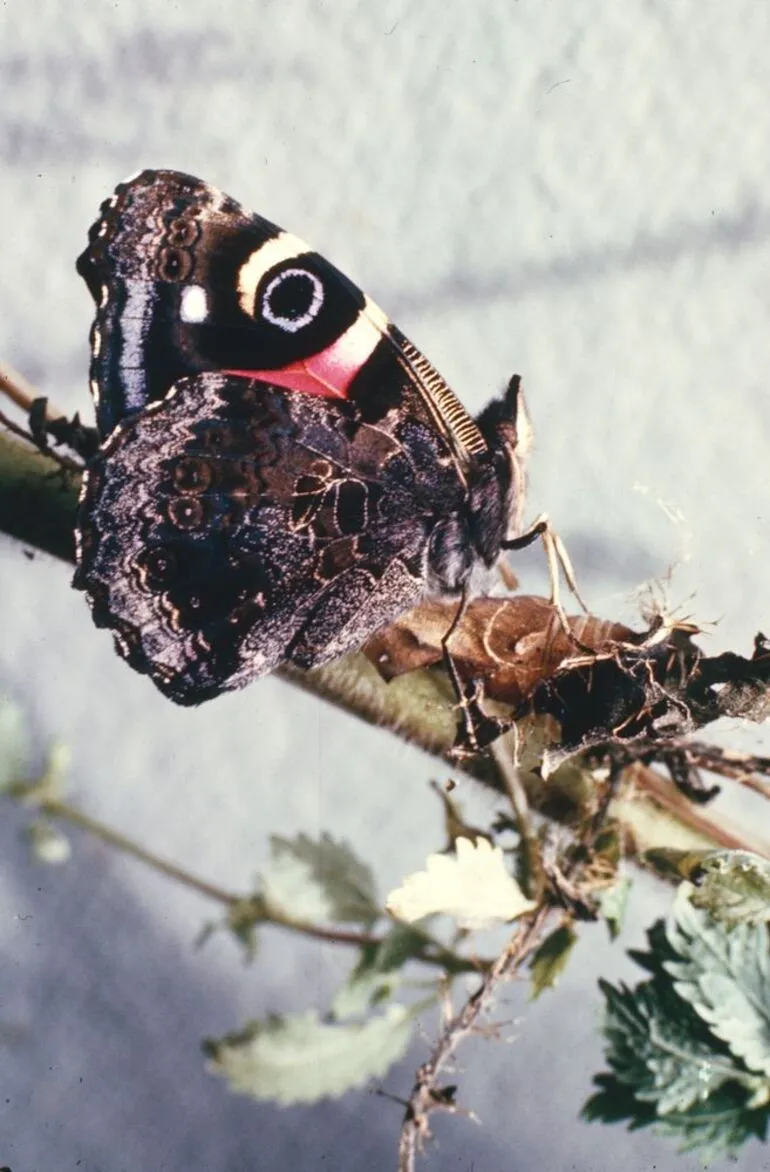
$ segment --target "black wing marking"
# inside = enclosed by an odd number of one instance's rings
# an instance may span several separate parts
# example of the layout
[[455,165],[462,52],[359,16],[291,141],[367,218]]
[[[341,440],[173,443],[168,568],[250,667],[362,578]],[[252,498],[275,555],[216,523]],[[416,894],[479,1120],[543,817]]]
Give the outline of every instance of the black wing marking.
[[147,171],[119,186],[104,204],[77,265],[98,307],[92,331],[91,383],[100,434],[105,438],[123,418],[162,398],[181,377],[206,371],[289,371],[345,341],[323,373],[333,392],[352,399],[371,421],[395,405],[416,418],[432,423],[448,440],[461,468],[487,448],[479,429],[430,363],[352,282],[309,247],[201,180],[173,171]]

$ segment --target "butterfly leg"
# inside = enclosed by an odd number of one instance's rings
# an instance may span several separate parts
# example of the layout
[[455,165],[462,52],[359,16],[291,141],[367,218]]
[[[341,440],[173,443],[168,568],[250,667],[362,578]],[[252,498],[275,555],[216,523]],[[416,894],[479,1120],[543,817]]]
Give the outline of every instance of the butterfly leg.
[[452,758],[459,759],[477,754],[510,729],[512,722],[503,720],[485,713],[481,705],[483,694],[483,684],[477,679],[464,679],[449,648],[449,644],[462,619],[468,603],[467,593],[464,588],[454,617],[441,642],[443,662],[454,690],[460,715],[455,741],[450,751]]
[[572,641],[576,641],[569,625],[560,595],[560,573],[562,573],[572,594],[586,613],[590,613],[578,590],[573,567],[564,543],[553,528],[547,515],[541,514],[525,531],[516,538],[505,541],[502,545],[503,550],[519,550],[527,547],[539,539],[542,541],[547,560],[550,588],[550,601],[555,610],[562,628]]

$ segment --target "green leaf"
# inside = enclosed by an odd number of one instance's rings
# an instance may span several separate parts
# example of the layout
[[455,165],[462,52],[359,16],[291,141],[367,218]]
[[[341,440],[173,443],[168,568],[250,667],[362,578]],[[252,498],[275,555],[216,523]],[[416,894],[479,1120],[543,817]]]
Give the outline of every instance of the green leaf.
[[271,835],[271,858],[262,875],[262,893],[267,905],[286,917],[302,921],[353,922],[370,925],[383,914],[378,904],[373,876],[369,867],[358,858],[346,843],[336,841],[327,833],[317,842],[301,834],[292,840]]
[[764,1140],[767,1127],[767,1112],[753,1109],[747,1104],[746,1093],[734,1085],[727,1084],[706,1101],[694,1105],[690,1111],[682,1115],[670,1115],[656,1123],[655,1130],[680,1140],[680,1151],[691,1151],[697,1149],[703,1154],[704,1163],[708,1163],[722,1156],[735,1157],[740,1147],[753,1137]]
[[360,973],[369,970],[375,970],[381,972],[388,972],[402,967],[412,958],[420,955],[425,948],[426,940],[424,933],[406,924],[393,922],[390,928],[376,945],[368,946],[362,950],[361,958],[355,972]]
[[566,967],[578,938],[571,926],[564,924],[549,935],[535,952],[530,963],[531,979],[531,1000],[535,1000],[548,988],[554,987],[559,977]]
[[641,1100],[636,1097],[633,1087],[622,1081],[614,1074],[603,1072],[593,1079],[594,1085],[599,1088],[586,1102],[581,1111],[581,1117],[590,1122],[614,1123],[629,1120],[629,1131],[654,1123],[657,1118],[654,1103]]
[[375,1007],[390,999],[401,984],[401,976],[397,971],[383,972],[373,970],[351,976],[349,982],[341,987],[334,996],[331,1008],[331,1016],[338,1021],[364,1017]]
[[607,1002],[604,1029],[608,1042],[607,1059],[616,1077],[632,1088],[636,1098],[642,1102],[654,1103],[658,1116],[686,1112],[696,1103],[706,1099],[727,1082],[746,1079],[746,1071],[710,1037],[708,1031],[689,1007],[680,1001],[669,985],[661,981],[648,981],[631,990],[622,984],[618,989],[606,982],[600,982]]
[[347,983],[338,990],[332,1005],[332,1015],[338,1020],[363,1016],[375,1006],[392,996],[401,983],[402,978],[399,971],[412,957],[420,954],[426,948],[423,934],[406,925],[395,922],[379,943],[365,946],[361,951],[360,958]]
[[668,939],[678,959],[666,961],[664,968],[674,979],[674,988],[679,996],[691,1005],[719,1039],[752,1070],[770,1077],[770,951],[767,928],[743,923],[729,930],[702,910],[693,906],[691,896],[696,889],[689,883],[682,883],[679,888],[667,925]]
[[628,902],[628,898],[632,885],[630,877],[624,876],[619,878],[613,885],[597,893],[597,902],[600,913],[607,924],[611,940],[615,940],[621,932]]
[[682,1113],[673,1112],[661,1118],[657,1117],[653,1104],[636,1099],[632,1088],[620,1081],[615,1075],[604,1073],[593,1079],[599,1089],[585,1104],[581,1113],[586,1120],[612,1123],[627,1121],[629,1130],[653,1125],[655,1131],[680,1141],[680,1151],[699,1149],[705,1164],[723,1155],[735,1156],[739,1148],[752,1136],[764,1140],[767,1124],[767,1112],[747,1108],[745,1091],[733,1084],[727,1084],[704,1102],[695,1104],[689,1111]]
[[336,1097],[348,1090],[365,1084],[369,1079],[382,1076],[408,1049],[414,1017],[403,1005],[392,1005],[382,1014],[359,1025],[323,1023],[313,1011],[251,1023],[240,1033],[203,1044],[210,1071],[226,1078],[234,1091],[259,1099],[274,1100],[283,1105],[314,1102],[327,1097]]
[[[651,1125],[677,1138],[685,1149],[699,1148],[709,1160],[737,1150],[750,1136],[764,1137],[769,1113],[770,1081],[763,1069],[749,1070],[738,1045],[749,1037],[757,1047],[757,1019],[748,1012],[752,1005],[761,1025],[768,940],[765,927],[752,929],[746,924],[730,930],[690,904],[691,884],[682,884],[667,925],[659,920],[648,932],[649,951],[631,954],[653,977],[633,989],[601,983],[607,1002],[604,1030],[608,1041],[607,1058],[611,1070],[594,1079],[598,1090],[585,1104],[584,1117],[609,1122],[625,1119],[631,1128]],[[723,994],[721,1032],[714,1028],[717,1006],[704,1000],[706,994],[715,992],[715,977]]]
[[696,890],[690,894],[691,903],[730,926],[742,923],[758,924],[770,922],[770,862],[751,852],[732,850],[705,853],[700,862]]

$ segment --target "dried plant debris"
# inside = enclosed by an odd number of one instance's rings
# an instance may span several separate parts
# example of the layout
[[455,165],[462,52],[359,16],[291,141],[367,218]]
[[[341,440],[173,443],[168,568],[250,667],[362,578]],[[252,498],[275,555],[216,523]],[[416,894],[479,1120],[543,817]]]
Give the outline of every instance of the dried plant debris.
[[[462,675],[482,679],[486,696],[516,707],[525,702],[539,682],[555,673],[564,661],[574,656],[580,646],[596,653],[621,641],[641,638],[624,625],[581,616],[568,619],[574,642],[567,635],[551,602],[543,597],[518,595],[510,597],[479,597],[470,602],[451,641],[451,655]],[[388,680],[417,669],[441,663],[443,655],[442,641],[456,613],[457,601],[431,600],[405,614],[394,624],[377,633],[366,645],[365,652],[382,676]]]
[[[450,655],[460,675],[481,685],[484,696],[509,706],[513,721],[529,715],[550,716],[558,722],[558,741],[548,750],[544,774],[575,752],[596,746],[665,744],[689,734],[721,716],[737,716],[759,721],[769,715],[770,646],[762,634],[756,636],[753,654],[748,658],[730,652],[709,658],[694,640],[699,631],[692,624],[655,621],[644,633],[590,616],[568,618],[569,636],[549,600],[528,595],[505,598],[480,597],[471,602],[451,640]],[[429,601],[374,637],[364,650],[385,679],[440,663],[444,656],[444,639],[457,607],[454,602]],[[697,781],[684,760],[679,771],[672,760],[672,775],[697,790]]]

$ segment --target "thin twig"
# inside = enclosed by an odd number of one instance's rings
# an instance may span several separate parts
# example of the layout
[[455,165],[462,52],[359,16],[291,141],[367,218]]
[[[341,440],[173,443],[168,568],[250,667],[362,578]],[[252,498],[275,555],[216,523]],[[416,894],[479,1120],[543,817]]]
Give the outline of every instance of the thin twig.
[[83,465],[48,446],[44,446],[36,442],[32,434],[0,411],[0,424],[13,434],[25,441],[32,447],[59,465],[65,471],[79,475],[83,472]]
[[531,898],[539,899],[544,881],[540,844],[531,818],[526,791],[521,781],[518,762],[518,734],[515,724],[510,734],[516,737],[514,755],[508,751],[507,738],[501,738],[489,747],[495,762],[513,811],[516,825],[522,844],[527,893]]
[[[232,909],[247,902],[244,898],[199,878],[183,868],[160,857],[122,834],[65,802],[49,799],[40,804],[41,811],[49,818],[67,822],[148,866],[155,871],[210,899]],[[316,939],[359,948],[380,946],[384,937],[372,933],[344,930],[282,915],[279,910],[262,904],[254,922],[279,927]],[[453,972],[482,972],[491,966],[492,960],[463,958],[417,926],[412,930],[423,939],[424,949],[414,954],[414,959]]]
[[518,926],[508,945],[498,957],[481,983],[459,1012],[445,1024],[428,1060],[420,1067],[407,1105],[399,1142],[399,1172],[414,1172],[416,1156],[422,1142],[430,1136],[428,1116],[434,1110],[457,1111],[452,1099],[442,1092],[436,1080],[462,1041],[476,1031],[478,1018],[489,1006],[499,985],[516,972],[538,945],[544,927],[552,909],[543,903],[534,914]]
[[[20,373],[16,371],[8,364],[3,362],[0,366],[0,390],[27,415],[31,411],[34,400],[39,397],[35,389]],[[65,418],[64,413],[57,409],[48,399],[46,405],[46,417],[49,421],[61,418]]]
[[715,845],[730,849],[750,851],[770,859],[770,844],[732,828],[723,815],[718,818],[711,817],[689,801],[667,778],[648,766],[635,762],[627,768],[625,776],[644,795],[651,798],[662,808],[674,816],[690,829],[713,841]]
[[239,896],[200,879],[175,864],[163,859],[142,847],[124,835],[67,803],[56,800],[43,802],[41,809],[48,817],[66,822],[81,829],[125,854],[132,856],[155,870],[203,896],[230,907],[240,902]]

